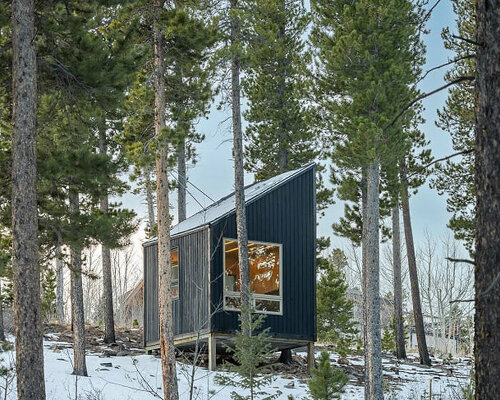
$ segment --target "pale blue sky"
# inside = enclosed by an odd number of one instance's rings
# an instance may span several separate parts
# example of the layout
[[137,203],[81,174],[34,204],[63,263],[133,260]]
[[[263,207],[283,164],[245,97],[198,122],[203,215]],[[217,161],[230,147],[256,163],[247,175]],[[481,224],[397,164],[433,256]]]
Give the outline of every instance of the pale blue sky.
[[[231,156],[232,140],[231,142],[230,110],[217,111],[214,106],[208,119],[199,122],[198,130],[206,135],[206,140],[197,146],[199,156],[197,164],[189,168],[189,180],[213,198],[217,199],[233,191],[233,162]],[[417,195],[411,198],[412,215],[415,239],[418,245],[423,239],[426,229],[435,237],[444,236],[450,232],[446,226],[450,216],[446,210],[445,198],[440,196],[426,184],[422,187]],[[455,27],[451,1],[444,0],[435,8],[427,26],[430,32],[424,39],[427,47],[427,62],[423,70],[445,63],[453,55],[444,48],[440,33],[445,26]],[[437,109],[442,107],[448,92],[444,91],[423,100],[425,122],[421,127],[430,143],[434,156],[438,158],[452,153],[451,142],[448,134],[436,127]],[[332,237],[332,246],[340,247],[346,244],[342,239],[333,236],[331,226],[343,213],[343,202],[338,202],[328,209],[325,216],[319,221],[318,234]],[[433,71],[420,86],[423,93],[432,90],[444,84],[443,76],[446,70]],[[142,199],[130,194],[123,198],[124,206],[135,210],[142,219],[146,216],[146,209]],[[200,206],[188,195],[187,207],[189,216],[200,210]],[[212,202],[191,186],[189,190],[205,207]],[[254,181],[252,175],[246,174],[246,185]],[[175,207],[176,196],[173,194],[171,203]]]

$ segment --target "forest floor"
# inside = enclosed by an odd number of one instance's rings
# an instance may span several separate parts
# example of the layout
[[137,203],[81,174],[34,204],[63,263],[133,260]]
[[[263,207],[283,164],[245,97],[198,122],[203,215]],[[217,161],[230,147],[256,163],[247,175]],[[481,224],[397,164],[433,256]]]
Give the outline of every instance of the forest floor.
[[[144,354],[142,347],[142,332],[138,329],[117,329],[117,344],[107,346],[102,340],[102,330],[98,327],[88,327],[87,366],[89,377],[78,377],[71,375],[73,354],[71,346],[71,332],[66,327],[48,325],[44,337],[45,375],[47,400],[114,400],[161,399],[161,365],[158,356]],[[421,366],[416,355],[410,354],[407,361],[401,363],[391,356],[383,357],[385,399],[398,399],[421,400],[426,399],[453,400],[462,398],[462,391],[470,381],[471,359],[459,358],[445,361],[434,357],[432,367]],[[310,399],[307,388],[307,375],[304,353],[297,352],[291,365],[277,367],[271,383],[258,391],[258,398],[275,395],[278,400],[299,399]],[[193,400],[229,400],[233,391],[245,396],[245,390],[235,387],[220,385],[215,378],[218,374],[229,375],[226,371],[210,372],[203,365],[194,369]],[[350,356],[343,359],[331,351],[331,362],[344,370],[350,379],[340,398],[346,400],[363,399],[363,356]],[[192,367],[184,361],[177,363],[180,400],[190,400]],[[6,377],[0,377],[0,397],[12,400],[16,398],[14,373],[10,372]],[[8,368],[14,365],[15,355],[13,351],[0,352],[0,363]],[[7,385],[7,397],[3,396]]]

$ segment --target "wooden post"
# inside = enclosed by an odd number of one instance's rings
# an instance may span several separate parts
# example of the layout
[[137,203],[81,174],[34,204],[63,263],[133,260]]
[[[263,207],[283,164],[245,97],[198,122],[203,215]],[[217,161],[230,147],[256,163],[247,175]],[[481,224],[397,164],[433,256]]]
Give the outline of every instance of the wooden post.
[[215,335],[209,335],[208,342],[208,367],[209,371],[215,371],[216,369],[216,354],[217,356],[216,347],[216,339]]
[[308,342],[307,347],[307,364],[308,372],[310,373],[315,364],[314,349],[314,342]]

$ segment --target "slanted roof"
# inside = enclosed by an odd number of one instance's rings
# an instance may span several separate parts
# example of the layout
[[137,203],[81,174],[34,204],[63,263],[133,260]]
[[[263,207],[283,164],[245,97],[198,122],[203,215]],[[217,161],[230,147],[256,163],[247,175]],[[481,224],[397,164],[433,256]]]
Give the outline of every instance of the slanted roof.
[[[224,197],[173,227],[170,235],[175,236],[213,223],[235,211],[235,196],[233,191],[230,195]],[[314,167],[315,163],[310,163],[301,168],[283,173],[267,180],[254,183],[245,187],[245,204],[248,204],[260,198],[271,191],[283,185],[290,180]],[[156,242],[156,238],[150,240]]]

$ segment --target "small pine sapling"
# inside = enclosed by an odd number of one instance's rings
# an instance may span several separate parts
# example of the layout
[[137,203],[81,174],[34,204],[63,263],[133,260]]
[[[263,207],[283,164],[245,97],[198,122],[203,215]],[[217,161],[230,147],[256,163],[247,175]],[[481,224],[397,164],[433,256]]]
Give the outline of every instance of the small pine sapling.
[[233,386],[243,389],[249,390],[249,395],[242,395],[234,391],[231,394],[231,399],[236,400],[253,400],[258,398],[262,400],[271,400],[276,398],[277,394],[272,395],[260,393],[256,391],[272,381],[271,366],[269,360],[273,354],[273,350],[269,341],[269,328],[261,329],[265,319],[264,315],[251,314],[249,335],[243,334],[241,315],[240,318],[240,330],[237,334],[233,346],[226,346],[227,351],[232,354],[236,365],[229,366],[229,371],[237,375],[217,375],[216,380],[218,384]]
[[323,351],[320,356],[318,367],[313,369],[311,372],[312,378],[308,381],[310,396],[315,400],[329,400],[337,398],[340,398],[340,394],[349,380],[341,368],[333,368],[330,362],[330,357],[328,351]]
[[396,350],[395,331],[395,324],[393,330],[393,323],[391,323],[391,329],[387,328],[384,329],[383,335],[381,341],[382,339],[382,351],[387,352],[393,352]]

